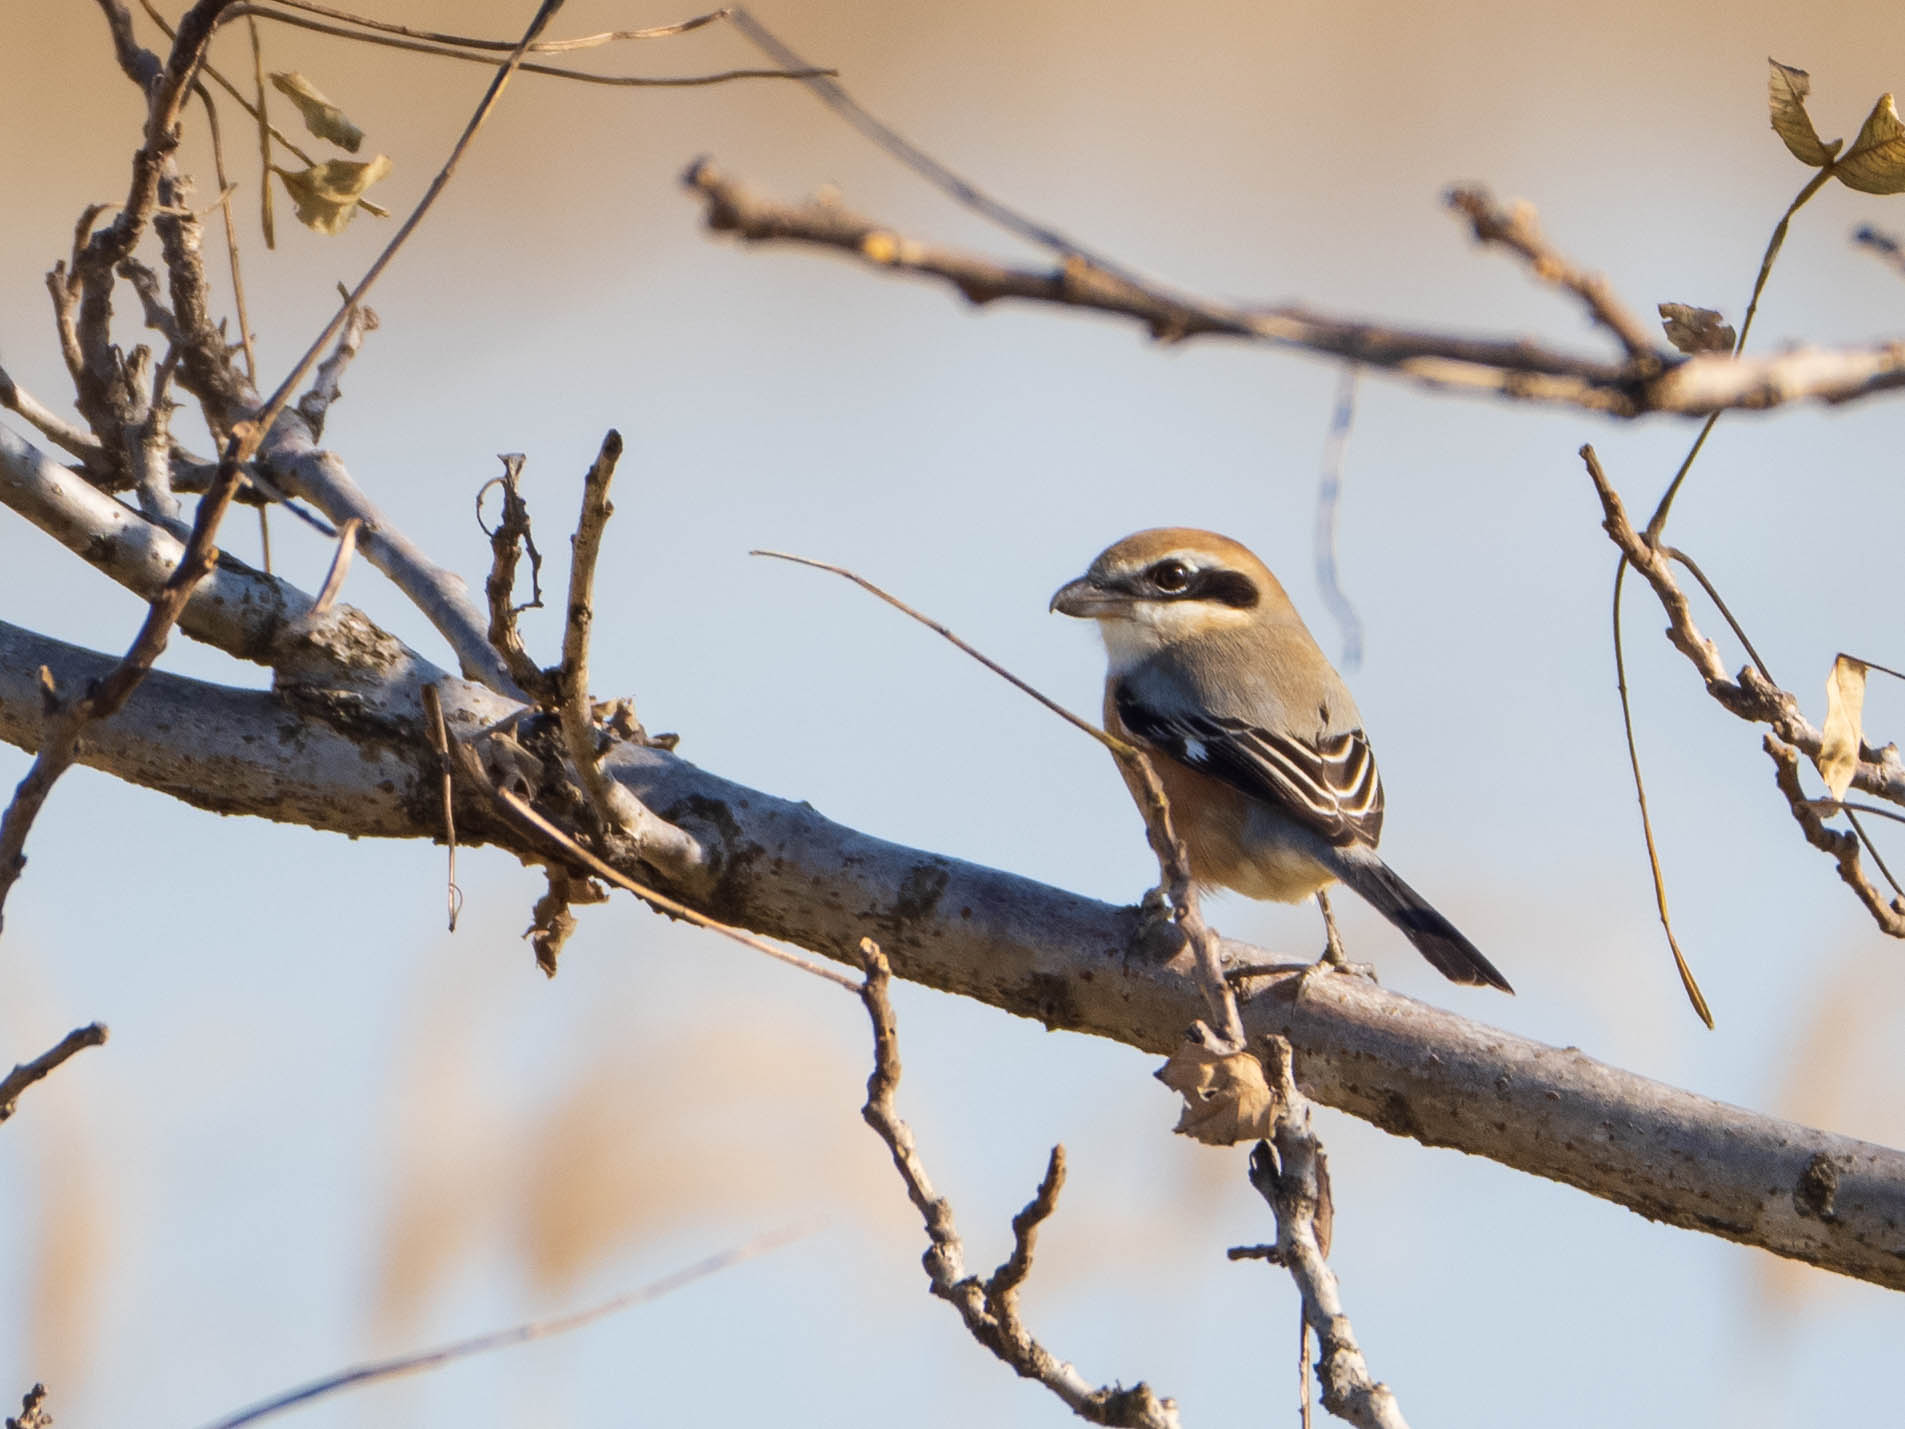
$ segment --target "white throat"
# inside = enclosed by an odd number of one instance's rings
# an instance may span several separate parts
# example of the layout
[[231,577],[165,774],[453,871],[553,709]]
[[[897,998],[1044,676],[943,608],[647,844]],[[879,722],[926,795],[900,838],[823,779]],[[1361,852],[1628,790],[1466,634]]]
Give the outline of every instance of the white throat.
[[1137,602],[1117,616],[1101,616],[1096,621],[1107,651],[1109,672],[1114,677],[1121,677],[1166,646],[1184,639],[1204,618],[1188,602]]

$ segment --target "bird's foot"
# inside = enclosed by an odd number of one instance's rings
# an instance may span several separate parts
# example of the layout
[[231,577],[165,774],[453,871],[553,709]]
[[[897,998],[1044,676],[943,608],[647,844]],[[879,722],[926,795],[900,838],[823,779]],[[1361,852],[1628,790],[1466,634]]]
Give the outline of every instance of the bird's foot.
[[1326,931],[1326,947],[1321,957],[1307,968],[1299,978],[1298,996],[1304,991],[1313,977],[1331,973],[1342,973],[1360,977],[1373,983],[1378,982],[1373,964],[1351,962],[1348,958],[1336,926],[1326,892],[1318,890],[1316,898],[1324,919]]
[[1334,974],[1354,976],[1376,984],[1378,980],[1374,964],[1349,961],[1342,953],[1340,945],[1332,949],[1326,949],[1323,955],[1314,962],[1309,964],[1299,976],[1299,994],[1313,979]]

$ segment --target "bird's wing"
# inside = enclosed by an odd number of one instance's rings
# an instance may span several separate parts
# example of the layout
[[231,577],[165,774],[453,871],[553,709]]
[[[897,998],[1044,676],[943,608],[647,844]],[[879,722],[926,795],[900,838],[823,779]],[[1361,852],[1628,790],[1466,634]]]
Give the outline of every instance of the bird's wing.
[[1335,733],[1313,743],[1271,732],[1241,719],[1151,707],[1122,682],[1113,695],[1119,719],[1131,733],[1175,760],[1277,808],[1334,843],[1377,843],[1384,814],[1384,795],[1374,756],[1361,728]]

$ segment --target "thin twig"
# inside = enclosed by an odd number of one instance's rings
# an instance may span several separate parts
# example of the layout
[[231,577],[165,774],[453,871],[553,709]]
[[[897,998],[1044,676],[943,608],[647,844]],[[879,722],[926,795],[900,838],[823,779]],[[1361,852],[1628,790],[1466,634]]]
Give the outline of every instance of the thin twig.
[[[1633,722],[1621,627],[1621,596],[1629,559],[1624,553],[1617,567],[1611,603],[1611,616],[1618,691],[1624,730],[1659,917],[1685,991],[1694,1010],[1709,1030],[1715,1026],[1710,1010],[1674,933],[1658,851],[1651,823]],[[1605,503],[1611,500],[1618,508],[1619,500],[1608,483],[1591,446],[1584,446],[1580,452]]]
[[[523,610],[543,607],[539,579],[542,557],[534,542],[527,505],[520,493],[520,475],[526,458],[520,453],[501,453],[505,473],[483,484],[475,497],[477,521],[491,542],[492,562],[485,588],[489,611],[488,640],[503,658],[509,673],[525,691],[537,693],[539,700],[548,699],[547,678],[526,650],[516,617]],[[512,601],[517,567],[526,551],[530,562],[531,598],[520,605]],[[502,510],[495,528],[483,527],[482,502],[492,486],[502,489]]]
[[333,603],[349,570],[362,522],[354,517],[345,521],[339,531],[331,565],[310,611],[306,618],[314,622],[322,618]]
[[1310,1104],[1295,1085],[1290,1044],[1281,1035],[1270,1037],[1268,1067],[1276,1108],[1271,1139],[1259,1142],[1250,1156],[1250,1182],[1272,1209],[1278,1228],[1275,1262],[1287,1268],[1302,1298],[1304,1324],[1316,1334],[1320,1350],[1317,1368],[1324,1408],[1362,1429],[1407,1429],[1393,1391],[1372,1378],[1343,1305],[1339,1283],[1327,1259],[1333,1217],[1326,1154],[1313,1129]]
[[437,201],[454,174],[465,152],[495,107],[526,51],[562,6],[565,0],[542,0],[521,39],[499,67],[435,178],[415,207],[344,300],[340,307],[263,405],[255,420],[255,443],[243,453],[248,459],[319,356],[336,338],[368,292]]
[[[256,99],[252,115],[256,122],[260,164],[259,169],[260,212],[261,230],[268,250],[275,249],[274,199],[271,180],[272,165],[271,144],[273,129],[268,114],[267,88],[262,49],[261,35],[255,14],[246,17]],[[150,0],[142,0],[148,11],[152,12]],[[257,379],[255,370],[251,376],[254,383]]]
[[1314,555],[1318,584],[1323,598],[1343,633],[1343,669],[1354,671],[1360,666],[1363,654],[1363,627],[1358,613],[1341,588],[1337,566],[1337,520],[1346,445],[1353,420],[1359,367],[1346,363],[1340,376],[1329,431],[1326,440],[1317,496]]
[[[308,167],[315,162],[312,155],[269,121],[262,101],[256,104],[245,96],[222,72],[208,62],[202,62],[201,69],[231,97],[261,128],[261,176],[272,168],[267,140],[274,141]],[[169,39],[176,35],[171,26],[150,0],[139,0],[147,15]],[[360,198],[357,207],[379,218],[388,217],[390,211],[373,202]],[[263,91],[262,51],[253,49],[254,73],[261,95]],[[261,178],[260,185],[266,217],[264,221],[269,224],[270,186],[268,179]],[[270,232],[267,227],[267,243],[271,246]]]
[[1241,1049],[1243,1038],[1241,1015],[1224,969],[1219,941],[1203,920],[1197,904],[1194,879],[1187,856],[1173,825],[1168,799],[1144,749],[1092,725],[962,639],[948,627],[908,605],[863,576],[844,567],[788,553],[755,548],[748,554],[787,561],[841,576],[937,634],[1056,715],[1106,747],[1140,793],[1137,802],[1173,908],[1173,914],[1190,947],[1201,988],[1231,1050]]
[[1870,250],[1898,274],[1905,277],[1905,247],[1893,236],[1869,225],[1861,225],[1853,234],[1854,242]]
[[6,1077],[0,1079],[0,1123],[13,1116],[18,1098],[26,1088],[43,1079],[78,1052],[88,1047],[103,1045],[108,1039],[108,1029],[104,1024],[96,1022],[70,1032],[52,1049],[31,1061],[16,1065]]
[[623,447],[619,432],[611,428],[605,436],[597,456],[586,475],[580,512],[572,544],[572,556],[561,664],[555,682],[561,727],[569,756],[582,783],[591,817],[599,819],[611,818],[609,780],[601,773],[589,687],[589,639],[593,621],[592,590],[602,541],[613,507],[608,498],[609,487]]
[[1785,798],[1808,843],[1831,856],[1842,881],[1850,888],[1883,932],[1895,937],[1905,937],[1905,898],[1886,899],[1860,869],[1860,836],[1827,827],[1813,801],[1805,794],[1798,774],[1798,751],[1770,732],[1763,737],[1762,746],[1775,763],[1777,787]]
[[901,1074],[895,1017],[888,993],[891,969],[882,951],[871,939],[861,939],[860,952],[865,975],[860,994],[874,1032],[874,1062],[861,1115],[884,1142],[926,1229],[930,1246],[923,1260],[932,1293],[956,1308],[973,1338],[1020,1375],[1045,1385],[1080,1417],[1092,1423],[1146,1429],[1177,1429],[1176,1402],[1160,1398],[1143,1382],[1130,1389],[1091,1386],[1073,1366],[1057,1358],[1032,1335],[1019,1316],[1018,1293],[1031,1267],[1036,1229],[1052,1214],[1063,1178],[1063,1149],[1055,1146],[1035,1197],[1013,1220],[1014,1244],[1008,1259],[986,1280],[966,1272],[963,1246],[949,1201],[937,1194],[923,1166],[911,1128],[897,1115],[895,1097]]
[[[1795,213],[1827,182],[1834,166],[1829,163],[1812,176],[1796,195],[1774,228],[1763,256],[1745,314],[1734,341],[1732,356],[1736,359],[1742,353],[1773,265],[1782,248]],[[1660,499],[1645,528],[1645,534],[1650,544],[1658,544],[1674,501],[1722,412],[1716,410],[1710,414]]]
[[[240,331],[241,346],[246,362],[247,381],[255,384],[259,376],[242,275],[239,246],[232,206],[233,185],[228,179],[225,166],[222,141],[216,106],[209,91],[199,82],[194,87],[205,108],[215,173],[220,193],[217,206],[221,214],[225,234],[235,313]],[[261,180],[261,186],[268,191],[269,183]],[[261,144],[269,140],[261,135]]]
[[308,1383],[220,1420],[207,1429],[239,1429],[293,1407],[347,1388],[434,1369],[450,1362],[574,1330],[634,1306],[654,1301],[721,1271],[791,1243],[811,1233],[807,1226],[775,1230],[589,1307],[454,1342],[426,1351],[361,1365]]
[[[514,42],[423,30],[337,9],[307,0],[277,0],[288,8],[329,17],[358,27],[460,48],[507,52]],[[724,9],[693,16],[686,20],[651,27],[610,31],[564,40],[540,41],[530,47],[531,53],[562,53],[597,47],[616,42],[675,37],[727,19],[731,13]]]
[[1475,185],[1454,186],[1445,195],[1445,203],[1468,219],[1477,242],[1501,244],[1525,259],[1536,277],[1573,293],[1584,305],[1593,319],[1615,336],[1633,362],[1659,367],[1665,357],[1653,327],[1622,303],[1603,276],[1579,269],[1547,241],[1540,231],[1532,206],[1522,202],[1503,207],[1485,190]]
[[1673,546],[1662,546],[1661,553],[1686,568],[1695,578],[1731,629],[1762,678],[1770,684],[1777,683],[1740,623],[1734,616],[1716,588],[1690,556]]
[[18,385],[4,367],[0,365],[0,403],[16,413],[48,439],[92,469],[104,468],[107,459],[105,449],[96,437],[54,413]]
[[[835,73],[831,70],[815,67],[794,70],[741,68],[690,76],[615,76],[525,60],[518,67],[525,73],[608,87],[665,88],[701,87],[753,79],[811,79]],[[493,56],[441,44],[330,24],[252,4],[246,8],[258,16],[304,30],[349,39],[355,42],[479,64],[494,64]]]
[[432,748],[438,759],[440,796],[447,856],[446,880],[447,930],[454,934],[464,897],[456,879],[457,838],[454,813],[454,797],[450,742],[439,691],[433,682],[422,687],[422,700],[427,723],[426,728]]
[[860,982],[832,968],[795,954],[712,918],[633,879],[596,855],[544,816],[514,791],[496,787],[473,750],[449,733],[450,748],[460,771],[522,824],[551,840],[560,856],[579,863],[590,872],[618,886],[671,915],[724,936],[747,947],[858,993]]
[[314,441],[321,439],[324,425],[329,409],[342,395],[340,383],[344,370],[358,354],[366,335],[377,330],[380,324],[375,310],[368,307],[357,307],[352,309],[331,353],[318,365],[310,388],[298,400],[297,409],[309,427]]

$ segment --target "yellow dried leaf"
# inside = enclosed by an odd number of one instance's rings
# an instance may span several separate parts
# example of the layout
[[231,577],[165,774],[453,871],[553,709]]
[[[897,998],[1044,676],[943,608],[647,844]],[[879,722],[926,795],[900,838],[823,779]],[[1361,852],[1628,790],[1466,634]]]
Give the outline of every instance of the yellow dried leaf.
[[1901,123],[1892,94],[1887,93],[1878,100],[1853,144],[1834,166],[1833,174],[1851,189],[1875,194],[1893,194],[1905,191],[1905,124]]
[[386,156],[380,154],[365,162],[333,160],[313,165],[302,171],[276,170],[294,201],[299,221],[316,231],[330,235],[340,233],[354,214],[358,201],[367,189],[390,172],[391,162]]
[[1831,162],[1843,144],[1843,140],[1833,140],[1829,146],[1821,140],[1805,108],[1804,101],[1810,89],[1809,73],[1769,59],[1769,106],[1772,127],[1795,157],[1807,165],[1820,168]]
[[1675,303],[1660,303],[1658,309],[1666,336],[1675,348],[1686,354],[1713,353],[1731,353],[1736,343],[1736,332],[1719,311]]
[[1269,1137],[1276,1104],[1260,1061],[1249,1052],[1221,1053],[1187,1040],[1154,1075],[1184,1098],[1184,1105],[1174,1131],[1209,1145],[1225,1145]]
[[1862,736],[1862,708],[1867,665],[1842,653],[1836,657],[1827,686],[1828,703],[1820,750],[1815,762],[1834,800],[1843,800],[1858,766]]
[[331,141],[349,152],[357,152],[364,138],[363,131],[346,117],[341,110],[297,72],[274,72],[270,76],[273,85],[290,99],[299,111],[309,131],[318,137]]

